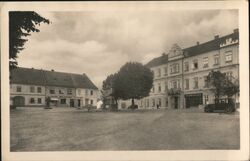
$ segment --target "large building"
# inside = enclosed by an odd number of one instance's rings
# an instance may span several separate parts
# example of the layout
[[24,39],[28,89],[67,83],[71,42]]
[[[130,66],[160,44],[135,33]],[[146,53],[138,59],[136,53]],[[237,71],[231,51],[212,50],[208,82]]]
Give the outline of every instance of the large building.
[[[199,105],[203,105],[207,103],[212,103],[214,100],[214,95],[211,91],[207,83],[206,78],[210,71],[214,70],[218,70],[227,75],[230,79],[236,83],[239,83],[239,33],[237,28],[231,34],[220,37],[216,35],[213,40],[203,43],[198,43],[194,46],[183,49],[175,43],[169,51],[169,52],[163,54],[147,63],[146,66],[152,70],[154,74],[154,81],[152,89],[149,96],[138,101],[139,107],[144,108],[155,108],[158,104],[160,107],[173,108],[183,108],[196,107]],[[236,101],[238,100],[239,94],[235,96]]]
[[81,107],[90,104],[95,106],[97,101],[98,89],[91,81],[86,74],[75,74],[69,73],[57,72],[53,70],[49,71],[30,68],[23,68],[19,67],[11,71],[10,88],[10,99],[11,103],[20,106],[33,106],[31,107],[40,106],[46,106],[46,101],[49,97],[51,107],[52,106],[65,107]]

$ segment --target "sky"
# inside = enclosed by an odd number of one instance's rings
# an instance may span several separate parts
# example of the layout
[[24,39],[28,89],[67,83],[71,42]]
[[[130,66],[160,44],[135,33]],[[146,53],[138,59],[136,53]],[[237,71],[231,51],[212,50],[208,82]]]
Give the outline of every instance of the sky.
[[167,54],[173,44],[177,43],[182,48],[186,48],[195,45],[197,41],[202,43],[213,39],[216,34],[222,36],[232,33],[234,28],[238,28],[238,10],[180,10],[176,11],[172,10],[160,11],[133,11],[127,12],[123,10],[119,12],[108,11],[104,12],[99,11],[65,12],[37,12],[42,16],[49,19],[52,23],[48,25],[43,23],[39,27],[40,33],[34,33],[29,37],[24,50],[20,52],[17,60],[19,66],[24,67],[49,70],[53,69],[56,71],[76,73],[80,74],[85,73],[93,82],[98,88],[102,88],[102,81],[109,75],[118,71],[121,66],[130,61],[136,61],[145,64],[154,58],[159,56],[163,53]]

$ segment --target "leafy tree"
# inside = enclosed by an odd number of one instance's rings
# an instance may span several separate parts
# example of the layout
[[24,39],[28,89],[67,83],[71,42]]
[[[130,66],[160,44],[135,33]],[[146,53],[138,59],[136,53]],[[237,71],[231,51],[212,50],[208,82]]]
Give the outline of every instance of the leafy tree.
[[219,71],[212,71],[208,74],[207,78],[207,81],[209,85],[209,86],[214,87],[210,89],[215,95],[216,98],[220,98],[220,96],[224,96],[231,97],[235,94],[239,92],[239,86],[236,82],[232,82],[226,75],[227,74],[222,73]]
[[129,62],[122,66],[117,74],[117,75],[114,82],[115,82],[113,86],[115,91],[114,90],[114,95],[118,98],[125,99],[123,100],[132,99],[132,106],[134,106],[134,99],[140,99],[149,95],[150,89],[152,88],[153,82],[153,74],[150,70],[150,69],[144,66],[140,63],[134,62]]
[[36,28],[36,25],[40,25],[40,23],[45,23],[49,24],[50,22],[49,20],[42,17],[40,15],[33,11],[12,11],[10,12],[9,13],[9,63],[10,69],[11,69],[15,68],[18,64],[16,60],[17,56],[17,55],[20,51],[24,49],[24,45],[27,40],[28,42],[28,39],[23,38],[29,36],[31,32],[40,32],[40,30]]
[[[116,109],[118,106],[118,99],[119,99],[117,94],[116,93],[117,90],[113,89],[115,88],[114,83],[115,85],[115,80],[117,76],[117,73],[113,74],[112,74],[107,77],[103,82],[102,88],[103,90],[103,95],[106,95],[104,91],[109,91],[110,93],[110,97],[111,95],[114,99],[115,101]],[[105,98],[106,99],[104,96],[104,102],[106,101]]]

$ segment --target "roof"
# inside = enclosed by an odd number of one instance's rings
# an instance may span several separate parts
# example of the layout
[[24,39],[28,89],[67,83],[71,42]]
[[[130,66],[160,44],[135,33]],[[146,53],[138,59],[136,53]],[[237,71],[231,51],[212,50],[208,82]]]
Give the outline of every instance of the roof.
[[145,66],[150,68],[151,67],[158,66],[164,64],[166,64],[168,61],[168,55],[164,54],[163,54],[159,57],[155,58],[147,63]]
[[[231,38],[233,42],[234,41],[239,39],[239,33],[237,28],[234,32],[228,35],[221,37],[216,38],[210,41],[197,45],[193,46],[183,49],[184,57],[189,57],[198,55],[204,53],[209,52],[215,50],[217,50],[221,48],[220,46],[221,44],[225,44],[227,41],[227,39]],[[146,66],[150,68],[151,67],[159,66],[160,65],[164,64],[168,62],[168,55],[163,54],[162,56],[155,58],[147,63]]]
[[22,84],[42,85],[47,86],[53,86],[66,87],[79,88],[98,89],[91,80],[90,80],[86,74],[76,74],[60,72],[34,69],[32,68],[27,68],[19,67],[17,68],[12,70],[11,73],[11,83]]
[[225,43],[228,38],[232,38],[233,42],[234,41],[239,39],[239,34],[238,32],[234,32],[234,33],[218,38],[216,38],[210,41],[197,45],[183,49],[184,53],[184,56],[187,57],[193,56],[204,53],[209,52],[215,50],[219,50],[220,48],[220,44]]

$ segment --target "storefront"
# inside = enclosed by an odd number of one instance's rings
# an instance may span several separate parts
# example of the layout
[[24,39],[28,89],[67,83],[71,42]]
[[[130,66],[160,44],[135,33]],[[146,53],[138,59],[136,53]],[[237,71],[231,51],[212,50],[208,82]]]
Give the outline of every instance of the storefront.
[[201,93],[197,93],[193,94],[185,94],[185,107],[188,108],[193,107],[197,107],[202,104],[203,104],[203,94]]

